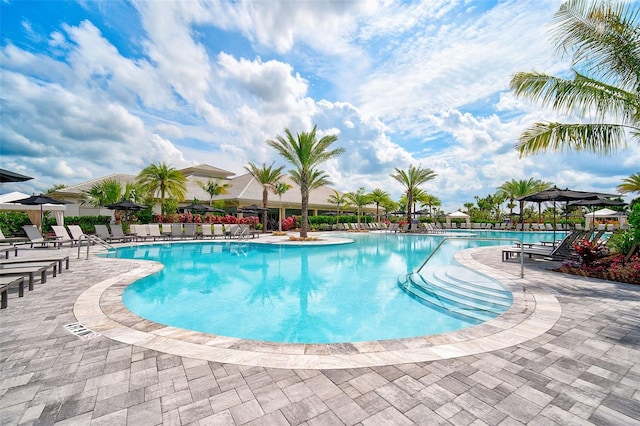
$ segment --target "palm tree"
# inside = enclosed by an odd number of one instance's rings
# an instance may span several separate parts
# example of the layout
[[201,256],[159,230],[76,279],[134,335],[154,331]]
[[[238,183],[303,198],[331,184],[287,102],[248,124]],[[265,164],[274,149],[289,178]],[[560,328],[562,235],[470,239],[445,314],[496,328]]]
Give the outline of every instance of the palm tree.
[[278,195],[280,207],[279,206],[278,227],[279,232],[282,232],[282,219],[280,214],[282,207],[282,203],[281,201],[282,195],[292,188],[292,186],[282,181],[278,181],[271,188],[274,194]]
[[467,209],[467,213],[470,217],[471,215],[471,210],[474,206],[474,203],[468,202],[466,203],[463,204],[463,206]]
[[380,188],[376,188],[369,194],[370,202],[375,203],[376,207],[376,222],[380,222],[379,208],[381,204],[382,205],[387,204],[392,201],[390,196],[387,192]]
[[213,198],[218,195],[226,194],[228,193],[228,189],[232,187],[232,185],[228,183],[222,183],[218,180],[213,180],[209,179],[207,182],[197,181],[198,185],[206,192],[210,195],[210,206],[214,205],[213,204]]
[[347,207],[349,204],[349,199],[346,194],[342,194],[338,191],[334,189],[334,194],[330,195],[326,201],[336,206],[337,211],[336,218],[336,223],[339,223],[339,218],[341,207]]
[[338,156],[345,152],[344,148],[328,149],[337,139],[336,135],[327,135],[318,140],[316,136],[316,124],[313,129],[309,132],[298,133],[295,138],[289,129],[285,129],[285,136],[277,136],[275,140],[268,140],[267,143],[278,151],[280,155],[296,168],[289,171],[293,181],[300,186],[301,196],[301,209],[302,221],[300,231],[300,238],[306,238],[308,234],[308,214],[309,192],[316,187],[328,182],[328,178],[322,170],[316,169],[319,165],[328,160]]
[[413,203],[412,207],[413,209],[412,211],[414,215],[418,212],[418,205],[424,205],[426,201],[429,194],[427,192],[420,188],[416,188],[416,189],[413,194]]
[[[120,181],[112,179],[107,179],[93,185],[90,189],[82,192],[80,204],[85,205],[90,205],[97,208],[122,201],[129,200],[136,202],[140,202],[143,197],[144,193],[140,185],[133,183],[128,183],[123,187]],[[117,209],[114,213],[116,223],[120,223],[122,218],[121,212]]]
[[407,220],[409,224],[412,224],[412,212],[413,196],[419,185],[421,185],[435,178],[437,175],[434,171],[428,168],[423,170],[421,166],[415,167],[412,164],[407,171],[395,168],[395,173],[390,175],[393,178],[402,184],[406,188],[407,208]]
[[364,187],[360,187],[357,191],[353,192],[349,192],[345,194],[351,204],[355,205],[357,208],[357,222],[359,227],[361,220],[360,216],[361,208],[365,206],[370,202],[370,198],[366,191]]
[[640,193],[640,172],[628,176],[630,177],[623,179],[623,183],[617,186],[617,190],[621,193],[626,193],[635,192]]
[[556,46],[560,52],[572,55],[574,67],[572,80],[535,72],[519,72],[511,79],[510,87],[516,95],[535,101],[561,112],[582,114],[589,122],[568,124],[553,122],[536,123],[522,134],[516,148],[522,156],[549,150],[553,151],[572,150],[607,154],[626,146],[627,136],[640,142],[640,49],[640,15],[636,6],[622,2],[596,2],[585,0],[570,0],[562,3],[553,20]]
[[537,192],[550,188],[551,184],[537,179],[531,178],[527,180],[517,180],[513,179],[504,183],[498,188],[497,193],[499,197],[504,197],[512,203],[517,199],[519,202],[519,207],[520,221],[522,223],[525,201],[518,199]]
[[45,195],[52,195],[57,191],[66,188],[66,185],[64,184],[55,184],[53,187],[49,188],[45,191],[44,192]]
[[274,167],[274,163],[267,167],[265,163],[260,167],[250,161],[248,165],[244,167],[263,188],[262,198],[264,210],[262,216],[263,234],[267,229],[268,201],[268,191],[283,177],[282,172],[285,166]]
[[437,207],[441,206],[441,200],[437,197],[433,195],[429,194],[425,194],[422,198],[421,203],[421,208],[425,207],[423,206],[428,206],[430,215],[433,216],[433,207]]
[[159,193],[161,204],[161,213],[163,217],[165,213],[164,201],[167,195],[174,197],[181,201],[183,200],[187,191],[186,184],[186,177],[178,170],[169,166],[165,163],[153,163],[145,168],[138,174],[137,179],[138,183],[144,187],[147,191],[155,196]]

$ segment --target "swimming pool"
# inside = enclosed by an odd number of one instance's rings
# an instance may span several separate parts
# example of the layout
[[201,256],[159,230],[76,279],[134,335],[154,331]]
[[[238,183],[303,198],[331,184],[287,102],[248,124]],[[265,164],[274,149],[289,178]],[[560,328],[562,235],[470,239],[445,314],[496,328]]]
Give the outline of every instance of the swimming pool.
[[[482,321],[418,300],[398,286],[398,276],[414,271],[443,238],[435,236],[388,234],[343,234],[354,240],[353,244],[309,247],[235,242],[208,242],[144,245],[118,249],[118,257],[155,260],[163,263],[166,267],[159,273],[138,281],[124,291],[123,302],[131,311],[154,322],[218,335],[276,342],[301,343],[334,343],[392,339],[434,334],[456,330],[477,324]],[[464,248],[492,244],[480,241],[465,241]],[[532,233],[531,238],[540,239],[544,233]],[[525,239],[527,233],[518,233],[514,238]]]

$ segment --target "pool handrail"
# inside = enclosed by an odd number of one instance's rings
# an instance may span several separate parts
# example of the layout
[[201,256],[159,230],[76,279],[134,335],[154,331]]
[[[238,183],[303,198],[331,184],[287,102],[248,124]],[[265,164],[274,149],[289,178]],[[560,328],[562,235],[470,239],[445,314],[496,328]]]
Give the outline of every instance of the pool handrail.
[[78,239],[78,253],[77,258],[80,259],[83,240],[86,240],[87,249],[86,252],[86,259],[89,259],[89,250],[92,243],[100,245],[108,251],[113,250],[117,252],[117,248],[113,246],[96,235],[88,234],[82,234]]
[[443,238],[433,251],[430,253],[426,259],[416,271],[417,274],[422,270],[433,256],[447,240],[477,240],[500,241],[505,241],[514,242],[520,246],[520,278],[524,278],[524,245],[522,241],[518,239],[514,238],[502,238],[480,237],[472,237],[460,236],[458,237],[447,237]]

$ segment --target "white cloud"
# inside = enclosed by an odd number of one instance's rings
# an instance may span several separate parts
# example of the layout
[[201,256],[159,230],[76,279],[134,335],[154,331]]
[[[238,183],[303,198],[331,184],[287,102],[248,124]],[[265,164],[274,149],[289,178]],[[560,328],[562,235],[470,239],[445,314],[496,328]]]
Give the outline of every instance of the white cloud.
[[153,161],[167,161],[176,165],[188,163],[170,142],[148,131],[139,117],[134,116],[119,104],[82,97],[66,90],[59,85],[32,80],[22,75],[5,71],[3,75],[3,125],[6,130],[3,135],[2,145],[3,157],[23,163],[33,170],[47,176],[50,183],[59,183],[59,179],[87,179],[115,172],[136,172]]

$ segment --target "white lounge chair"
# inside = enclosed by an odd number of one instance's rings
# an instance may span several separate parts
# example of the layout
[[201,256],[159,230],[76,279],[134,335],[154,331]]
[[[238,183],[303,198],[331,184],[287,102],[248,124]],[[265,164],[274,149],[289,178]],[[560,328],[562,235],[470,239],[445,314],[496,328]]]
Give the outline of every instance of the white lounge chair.
[[68,225],[67,227],[71,235],[72,239],[79,241],[84,234],[85,236],[85,234],[79,225]]
[[212,227],[213,238],[219,238],[217,237],[224,238],[225,236],[225,234],[224,229],[222,224],[213,224]]
[[72,245],[76,244],[79,241],[72,238],[74,237],[72,237],[64,226],[56,225],[52,225],[52,229],[54,232],[56,237],[60,243],[60,244],[69,243]]
[[160,228],[159,224],[155,223],[151,224],[147,224],[146,226],[148,235],[154,239],[154,241],[159,240],[157,239],[165,240],[169,237],[168,236],[163,234],[160,229]]

